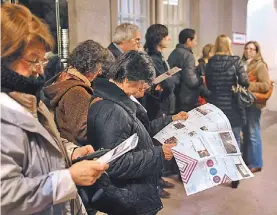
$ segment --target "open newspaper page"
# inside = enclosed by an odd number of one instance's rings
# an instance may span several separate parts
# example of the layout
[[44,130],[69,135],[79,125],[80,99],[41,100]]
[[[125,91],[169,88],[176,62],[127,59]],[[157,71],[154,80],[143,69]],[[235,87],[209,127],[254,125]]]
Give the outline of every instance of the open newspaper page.
[[171,123],[153,137],[163,144],[173,143],[177,143],[177,146],[173,148],[173,153],[180,171],[181,175],[187,195],[190,195],[227,182],[253,177],[253,175],[247,167],[242,159],[240,150],[237,143],[229,122],[224,113],[219,109],[213,105],[209,104],[205,104],[189,112],[189,118],[185,121],[176,121]]

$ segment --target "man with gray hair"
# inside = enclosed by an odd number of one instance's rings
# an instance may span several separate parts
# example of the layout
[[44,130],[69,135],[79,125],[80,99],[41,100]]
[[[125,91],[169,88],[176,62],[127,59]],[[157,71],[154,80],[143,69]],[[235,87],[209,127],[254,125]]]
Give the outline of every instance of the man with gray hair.
[[129,23],[122,23],[116,27],[112,40],[112,42],[108,47],[108,48],[113,54],[116,59],[121,55],[126,52],[132,50],[137,50],[140,48],[141,44],[141,35],[139,27],[137,25]]

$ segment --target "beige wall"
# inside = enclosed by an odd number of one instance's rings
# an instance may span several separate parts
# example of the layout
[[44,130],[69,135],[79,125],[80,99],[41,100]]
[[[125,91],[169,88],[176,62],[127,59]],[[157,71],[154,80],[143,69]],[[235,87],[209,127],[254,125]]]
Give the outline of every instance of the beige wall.
[[[205,44],[214,43],[217,36],[221,34],[225,34],[232,38],[232,32],[246,33],[247,4],[248,0],[190,0],[190,27],[195,29],[198,34],[198,47],[196,47],[194,51],[196,58],[200,57],[202,48]],[[233,48],[234,54],[241,55],[243,49],[243,45],[237,45],[233,44]]]
[[110,0],[68,0],[69,20],[69,44],[71,51],[78,43],[88,39],[92,39],[99,42],[104,46],[106,46],[110,43],[111,35],[111,9]]
[[250,0],[248,11],[248,30],[247,28],[248,39],[258,41],[261,46],[262,54],[270,69],[272,79],[277,80],[277,9],[274,8],[274,0],[264,0],[261,2],[258,0]]
[[[193,28],[197,31],[199,38],[199,45],[194,51],[196,57],[198,58],[201,54],[202,47],[208,43],[213,43],[219,34],[226,34],[232,38],[232,32],[246,33],[247,4],[248,0],[185,0],[184,13],[190,13],[183,16],[188,18],[185,22],[187,27]],[[97,41],[106,47],[110,42],[112,33],[117,23],[117,0],[69,0],[69,21],[70,27],[69,31],[70,41],[70,50],[78,43],[87,39],[92,39]],[[163,0],[151,0],[150,9],[151,23],[154,23],[154,19],[158,23],[163,23],[162,6],[163,8]],[[234,54],[241,55],[243,48],[241,45],[233,45]],[[171,50],[166,50],[165,56],[169,55]]]

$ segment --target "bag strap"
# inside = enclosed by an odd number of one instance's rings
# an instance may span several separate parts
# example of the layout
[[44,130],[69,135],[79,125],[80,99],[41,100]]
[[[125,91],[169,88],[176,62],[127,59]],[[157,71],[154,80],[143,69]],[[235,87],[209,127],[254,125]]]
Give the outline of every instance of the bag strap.
[[94,104],[99,101],[104,100],[102,98],[97,96],[93,94],[89,102],[89,108]]

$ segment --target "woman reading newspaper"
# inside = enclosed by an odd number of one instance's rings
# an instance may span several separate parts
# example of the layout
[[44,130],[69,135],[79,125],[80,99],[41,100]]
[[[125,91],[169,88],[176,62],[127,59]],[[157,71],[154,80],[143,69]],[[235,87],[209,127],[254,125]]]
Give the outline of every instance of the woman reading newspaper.
[[[113,148],[136,132],[139,138],[137,147],[133,150],[125,154],[110,164],[109,176],[113,185],[119,189],[112,194],[115,201],[110,201],[110,197],[107,193],[101,201],[108,202],[109,206],[107,213],[114,215],[122,214],[127,215],[155,214],[162,208],[162,204],[158,194],[157,181],[161,171],[164,158],[170,160],[173,156],[171,149],[175,144],[154,147],[152,140],[144,126],[136,117],[136,105],[129,97],[139,91],[143,91],[145,83],[151,84],[155,73],[152,61],[148,55],[142,52],[130,51],[121,56],[111,69],[112,77],[110,80],[106,79],[96,79],[94,82],[94,93],[98,100],[90,106],[88,117],[88,140],[96,149],[103,148]],[[126,198],[126,201],[119,201]]]

